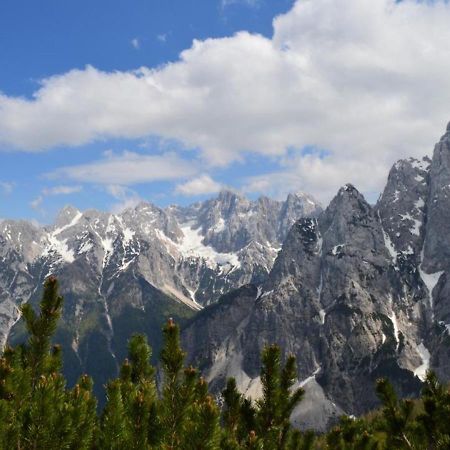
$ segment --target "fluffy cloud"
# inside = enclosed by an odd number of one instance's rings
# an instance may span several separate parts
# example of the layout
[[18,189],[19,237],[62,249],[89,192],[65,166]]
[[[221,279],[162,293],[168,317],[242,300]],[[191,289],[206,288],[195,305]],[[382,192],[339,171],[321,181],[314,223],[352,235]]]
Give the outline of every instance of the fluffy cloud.
[[42,204],[46,197],[50,196],[61,195],[68,195],[80,192],[83,190],[82,186],[76,185],[78,186],[64,185],[60,185],[49,188],[42,189],[41,194],[34,199],[30,202],[30,206],[35,210],[39,210]]
[[[243,160],[249,152],[283,161],[288,149],[312,146],[329,150],[325,158],[298,152],[293,164],[282,169],[285,184],[290,181],[306,191],[311,185],[320,191],[312,191],[323,198],[345,181],[357,180],[357,186],[367,192],[380,190],[390,164],[402,156],[419,156],[430,152],[432,144],[439,136],[450,116],[450,6],[446,1],[380,0],[298,0],[290,11],[274,20],[274,33],[271,39],[243,32],[228,38],[194,41],[192,47],[181,54],[179,61],[154,69],[142,68],[137,71],[108,73],[89,67],[46,79],[31,100],[0,95],[0,141],[4,147],[38,151],[64,145],[77,146],[97,139],[112,138],[138,138],[154,135],[180,140],[187,148],[199,148],[208,164],[225,165],[235,160]],[[64,169],[60,172],[80,181],[91,180],[120,184],[147,179],[139,162],[128,165],[136,174],[127,175],[122,166],[124,157],[88,166]],[[105,181],[106,168],[117,175]],[[151,158],[145,166],[155,173]],[[254,187],[258,180],[248,180]]]
[[194,164],[186,160],[179,158],[175,153],[167,153],[163,155],[145,155],[132,152],[124,152],[119,155],[108,153],[104,159],[91,163],[75,166],[63,167],[53,172],[48,174],[49,178],[57,179],[61,178],[75,181],[108,185],[117,185],[122,186],[155,181],[168,180],[172,180],[189,177],[196,173],[197,170]]
[[223,186],[219,183],[216,182],[208,175],[205,174],[198,177],[176,186],[176,192],[182,195],[187,196],[193,196],[200,195],[217,193],[221,190]]
[[[358,187],[375,186],[383,186],[386,181],[387,169],[381,164],[374,163],[370,168],[365,160],[347,160],[336,157],[328,157],[323,159],[314,155],[306,155],[283,159],[281,170],[267,174],[249,177],[244,181],[243,192],[264,193],[274,198],[285,199],[289,192],[298,191],[304,191],[310,193],[314,193],[318,200],[326,204],[336,193],[338,187],[350,182]],[[380,192],[376,188],[371,190],[366,188],[365,195],[369,201],[375,202]],[[366,180],[370,171],[370,184]]]
[[125,186],[117,185],[106,185],[105,190],[118,201],[112,205],[111,210],[114,213],[119,213],[126,209],[134,207],[142,200],[138,193],[131,189]]

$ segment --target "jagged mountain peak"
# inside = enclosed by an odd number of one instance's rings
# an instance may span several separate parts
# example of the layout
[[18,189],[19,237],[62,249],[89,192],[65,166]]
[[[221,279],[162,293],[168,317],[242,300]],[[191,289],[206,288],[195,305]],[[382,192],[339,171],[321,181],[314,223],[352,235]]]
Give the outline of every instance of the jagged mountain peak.
[[340,188],[335,197],[334,197],[325,211],[325,217],[324,224],[328,225],[335,220],[336,217],[341,217],[349,220],[352,218],[365,216],[371,213],[372,209],[370,205],[365,199],[362,193],[361,193],[351,184],[346,184]]
[[446,128],[446,132],[449,133],[450,133],[450,121],[449,121]]
[[230,190],[222,190],[217,196],[216,198],[211,200],[211,204],[213,204],[216,210],[220,211],[221,214],[225,216],[229,215],[238,210],[246,210],[252,208],[252,202],[240,193]]
[[420,203],[424,202],[427,191],[428,178],[430,169],[431,161],[427,156],[420,160],[413,158],[403,159],[396,162],[391,169],[388,176],[388,180],[384,190],[378,201],[378,208],[383,204],[389,203],[388,207],[390,208],[390,204],[394,204],[401,207],[406,206],[405,203],[408,203],[407,207],[411,209],[411,201],[417,203],[421,198]]
[[0,222],[0,253],[4,259],[11,249],[12,250],[23,257],[24,261],[31,262],[39,255],[41,250],[39,243],[43,234],[42,228],[31,222],[23,220],[4,220]]
[[223,202],[227,202],[239,200],[246,200],[246,199],[242,194],[237,191],[230,189],[223,189],[218,193],[217,198],[216,196],[217,201]]
[[[154,204],[148,201],[140,201],[138,204],[124,211],[144,212],[142,213],[157,211],[162,211],[162,208],[161,208]],[[166,209],[170,210],[170,206]]]
[[53,224],[57,227],[65,226],[66,225],[73,221],[75,217],[79,216],[82,213],[77,208],[71,205],[65,205],[59,212]]
[[426,221],[425,211],[427,202],[429,188],[428,184],[430,168],[430,160],[426,157],[421,160],[411,158],[399,161],[391,169],[385,189],[379,199],[375,208],[382,225],[387,247],[395,264],[399,262],[406,272],[413,273],[415,265],[419,263],[420,255],[423,244],[424,225]]
[[[93,211],[62,210],[61,224],[39,228],[32,233],[12,222],[0,224],[0,313],[0,340],[4,339],[17,317],[17,304],[32,298],[47,273],[57,273],[66,299],[64,322],[72,327],[67,332],[72,361],[80,361],[80,369],[97,373],[97,344],[111,356],[111,368],[126,352],[126,339],[132,331],[159,332],[161,323],[153,320],[166,314],[168,304],[190,314],[212,303],[217,303],[190,322],[184,337],[190,360],[200,361],[214,390],[228,376],[236,376],[240,389],[249,396],[259,391],[259,350],[268,342],[276,342],[299,358],[299,378],[308,390],[312,385],[327,408],[320,420],[325,427],[331,411],[340,414],[339,406],[350,406],[346,413],[358,414],[377,404],[372,387],[377,376],[391,376],[401,394],[416,393],[429,366],[448,380],[450,315],[450,129],[436,146],[433,160],[409,158],[398,161],[390,172],[387,185],[376,206],[372,207],[351,183],[342,187],[324,212],[309,194],[291,193],[284,202],[264,197],[252,201],[235,192],[223,191],[214,198],[186,207],[161,208],[145,202],[118,215]],[[94,368],[85,363],[92,354]],[[309,402],[317,406],[315,396]],[[115,375],[109,368],[104,373]]]
[[315,204],[320,204],[311,194],[301,191],[297,191],[295,192],[290,192],[287,197],[288,201],[290,199],[300,199],[304,200],[308,202],[312,202]]
[[89,209],[82,211],[83,218],[84,218],[89,221],[102,220],[107,220],[110,216],[114,215],[111,212],[103,211],[98,210],[93,208],[89,208]]
[[322,210],[322,206],[320,202],[315,199],[312,195],[302,192],[294,192],[288,194],[285,204],[292,207],[296,207],[300,206],[304,208],[308,213],[313,215],[316,214]]
[[159,230],[164,232],[168,237],[172,238],[180,236],[179,224],[177,222],[177,215],[178,211],[177,207],[173,206],[163,209],[149,202],[140,202],[139,204],[132,208],[126,210],[121,213],[120,217],[127,222],[129,227],[135,228],[141,231],[145,234],[149,234],[153,230]]
[[[117,214],[91,209],[82,212],[69,205],[60,211],[54,224],[37,229],[35,233],[21,233],[17,224],[12,224],[13,232],[6,227],[7,222],[3,223],[0,233],[5,239],[21,236],[24,241],[34,240],[33,251],[24,256],[27,261],[44,265],[41,274],[58,273],[70,270],[72,264],[88,264],[93,277],[116,277],[128,270],[139,268],[147,280],[178,298],[188,298],[211,302],[226,289],[230,289],[248,281],[263,278],[271,268],[286,232],[280,222],[287,220],[291,223],[306,214],[300,199],[285,215],[281,214],[284,203],[267,197],[252,201],[235,192],[226,190],[219,193],[215,198],[186,207],[171,206],[163,209],[151,203],[144,201]],[[177,272],[175,276],[171,273],[177,264]],[[223,281],[212,281],[216,276]],[[22,251],[20,244],[14,247]]]
[[397,171],[411,170],[415,170],[419,172],[423,171],[427,172],[430,168],[431,160],[428,156],[424,156],[423,158],[419,159],[412,157],[407,158],[398,160],[392,167],[390,173],[394,173]]
[[354,208],[354,213],[363,211],[363,212],[367,213],[371,208],[370,204],[366,200],[364,196],[354,185],[349,183],[340,188],[337,194],[331,202],[329,208],[333,209],[333,205],[335,208],[338,206],[342,208]]
[[263,195],[257,198],[256,203],[260,205],[266,206],[266,207],[274,204],[277,203],[277,200],[275,200],[267,196]]
[[[401,159],[391,169],[386,187],[376,206],[372,207],[355,187],[349,184],[342,187],[324,212],[315,219],[301,219],[291,228],[270,274],[253,301],[239,295],[223,314],[235,322],[226,329],[219,320],[202,321],[199,329],[213,331],[206,336],[203,344],[198,338],[189,350],[194,357],[203,360],[202,345],[208,350],[211,371],[207,373],[213,383],[217,383],[226,369],[223,356],[227,350],[221,343],[233,346],[240,359],[233,359],[233,375],[243,381],[242,392],[253,391],[257,378],[253,379],[260,362],[252,354],[254,348],[275,340],[294,353],[302,363],[298,375],[317,384],[336,405],[352,405],[348,413],[358,413],[377,403],[373,382],[378,376],[389,376],[405,396],[417,392],[428,368],[433,366],[448,381],[450,315],[450,126],[444,138],[436,145],[432,161],[428,157]],[[251,310],[243,317],[238,313],[245,308]],[[186,333],[186,342],[191,343],[189,328]],[[291,195],[286,203],[295,199]]]
[[450,268],[450,240],[442,239],[442,236],[447,236],[450,232],[450,133],[447,127],[447,132],[436,145],[434,149],[432,162],[429,177],[429,187],[427,211],[426,236],[424,247],[423,267],[429,273],[433,273]]
[[444,133],[441,137],[440,141],[439,142],[445,141],[449,141],[450,139],[450,122],[448,122],[447,126]]
[[350,196],[357,197],[361,195],[360,193],[354,185],[350,183],[348,183],[346,184],[340,188],[337,195],[339,196],[343,196],[347,195]]

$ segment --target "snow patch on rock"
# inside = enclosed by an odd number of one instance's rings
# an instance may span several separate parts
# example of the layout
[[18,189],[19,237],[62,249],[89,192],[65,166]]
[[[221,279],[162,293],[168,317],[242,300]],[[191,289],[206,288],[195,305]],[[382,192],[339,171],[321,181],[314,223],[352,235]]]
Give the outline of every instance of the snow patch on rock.
[[417,353],[419,354],[422,360],[422,364],[415,369],[414,371],[414,375],[418,377],[421,381],[424,381],[428,370],[429,370],[431,356],[429,350],[425,347],[423,343],[420,343],[416,348]]
[[194,257],[198,256],[202,258],[213,267],[217,265],[230,265],[235,268],[239,268],[241,264],[236,254],[234,253],[218,253],[213,247],[202,244],[203,237],[201,234],[201,229],[192,229],[193,222],[187,222],[180,227],[183,233],[184,237],[182,241],[178,246],[179,251],[186,257]]
[[57,236],[66,230],[76,225],[82,217],[82,213],[78,212],[71,221],[71,222],[61,227],[55,229],[47,235],[48,245],[44,249],[42,255],[44,257],[50,256],[51,254],[55,254],[59,255],[63,262],[72,263],[75,259],[74,251],[70,249],[67,244],[67,239],[60,240]]
[[[433,314],[433,291],[439,280],[444,271],[440,271],[433,273],[429,274],[425,273],[422,267],[422,262],[419,266],[419,272],[420,276],[426,287],[429,295],[429,303]],[[424,251],[422,248],[421,257],[421,261],[423,262]]]
[[392,296],[389,296],[389,301],[391,309],[391,314],[388,316],[392,323],[394,332],[394,337],[396,341],[396,351],[398,350],[400,342],[399,339],[399,328],[398,324],[397,317],[393,308],[393,301]]

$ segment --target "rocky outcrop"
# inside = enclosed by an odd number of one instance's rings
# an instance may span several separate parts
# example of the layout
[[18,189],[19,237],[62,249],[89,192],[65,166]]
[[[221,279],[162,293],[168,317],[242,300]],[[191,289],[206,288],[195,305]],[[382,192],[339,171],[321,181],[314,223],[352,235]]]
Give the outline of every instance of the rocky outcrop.
[[[11,342],[19,342],[23,335],[18,307],[25,301],[38,302],[42,282],[50,273],[58,276],[65,301],[62,323],[57,337],[64,345],[66,375],[72,380],[82,371],[93,374],[99,391],[108,378],[116,374],[118,362],[126,355],[126,342],[133,332],[146,332],[158,356],[163,322],[170,316],[182,323],[206,304],[213,303],[223,294],[251,281],[260,281],[268,275],[284,237],[281,222],[293,222],[307,212],[317,212],[321,208],[308,197],[298,198],[298,208],[284,208],[285,203],[263,198],[252,202],[232,192],[221,192],[217,198],[185,208],[173,207],[162,209],[144,202],[117,215],[93,210],[82,212],[70,206],[61,210],[52,227],[37,227],[27,222],[3,221],[0,225],[0,341],[3,345],[9,335]],[[100,363],[95,359],[104,354]]]
[[266,343],[276,343],[297,357],[299,384],[306,389],[306,400],[294,413],[291,420],[298,425],[326,429],[341,413],[360,414],[377,405],[373,384],[379,376],[388,376],[402,396],[416,395],[427,370],[432,367],[443,380],[449,380],[450,350],[450,182],[450,125],[433,152],[433,158],[409,159],[397,162],[390,172],[386,187],[376,205],[370,205],[352,184],[342,187],[325,211],[305,194],[291,194],[284,203],[263,197],[253,202],[229,190],[214,199],[183,208],[174,206],[164,209],[145,203],[118,215],[65,208],[51,227],[39,228],[25,222],[0,222],[0,337],[19,340],[23,334],[17,308],[22,301],[37,301],[41,283],[49,273],[59,276],[65,300],[64,318],[56,339],[65,345],[65,367],[71,381],[82,370],[94,375],[98,389],[116,370],[126,351],[126,341],[132,332],[147,332],[157,356],[160,343],[160,326],[169,315],[184,325],[183,340],[190,361],[200,367],[216,393],[221,392],[227,377],[234,376],[241,391],[253,399],[261,395],[259,354]]
[[[427,369],[433,368],[448,381],[450,313],[450,290],[447,273],[450,262],[449,201],[446,193],[450,180],[450,134],[448,130],[434,151],[433,159],[398,161],[391,170],[386,187],[376,206],[369,205],[355,187],[348,185],[341,188],[326,210],[316,218],[298,220],[291,229],[267,279],[256,286],[246,288],[246,294],[229,294],[220,315],[228,318],[231,310],[232,331],[216,314],[210,315],[208,308],[185,329],[184,340],[193,361],[208,361],[203,365],[205,374],[215,388],[219,391],[228,376],[237,376],[241,390],[248,395],[258,394],[259,354],[265,344],[276,342],[288,353],[296,354],[299,365],[299,377],[311,393],[310,401],[304,403],[308,413],[298,410],[292,419],[297,423],[310,424],[307,418],[314,414],[316,428],[323,429],[342,411],[351,414],[360,414],[378,405],[373,383],[380,375],[390,378],[401,395],[416,395]],[[192,338],[193,329],[215,329],[215,335]],[[317,399],[317,409],[312,408],[312,399]]]

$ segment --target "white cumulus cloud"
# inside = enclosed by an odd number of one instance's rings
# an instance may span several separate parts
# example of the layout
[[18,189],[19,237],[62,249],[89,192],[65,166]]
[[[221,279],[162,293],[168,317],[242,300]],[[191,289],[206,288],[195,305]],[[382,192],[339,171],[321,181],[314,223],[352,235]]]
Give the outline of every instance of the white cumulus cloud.
[[145,155],[127,151],[120,154],[106,153],[103,159],[90,163],[79,165],[63,167],[56,170],[48,174],[48,178],[58,179],[62,178],[80,182],[110,185],[117,185],[122,186],[156,181],[169,180],[174,180],[189,177],[196,173],[197,170],[194,164],[186,160],[179,158],[175,153],[168,153],[161,155]]
[[[65,145],[74,146],[105,138],[142,138],[153,135],[178,140],[187,148],[199,148],[207,164],[225,165],[254,153],[279,161],[285,159],[288,149],[300,149],[292,166],[284,166],[285,183],[290,182],[323,198],[344,182],[356,179],[359,188],[367,192],[380,190],[390,165],[398,158],[428,154],[450,118],[450,6],[446,1],[384,0],[298,0],[289,12],[275,19],[273,38],[242,32],[227,38],[194,41],[192,47],[182,52],[178,61],[154,69],[146,68],[128,72],[105,72],[89,67],[45,79],[31,99],[0,95],[0,141],[2,148],[38,151]],[[138,175],[127,176],[119,171],[120,163],[114,160],[60,171],[80,181],[99,178],[104,182],[123,184],[131,177],[134,181],[146,178],[137,164],[130,163]],[[299,153],[306,145],[329,151],[324,158]],[[117,175],[114,180],[104,179],[107,166]]]
[[194,196],[198,195],[211,194],[219,192],[224,186],[215,181],[207,174],[204,174],[199,176],[184,183],[177,185],[175,191],[180,194],[186,196]]
[[30,206],[35,210],[39,210],[46,197],[53,196],[68,195],[80,192],[83,190],[83,187],[79,185],[59,185],[48,188],[43,188],[38,196],[30,202]]

